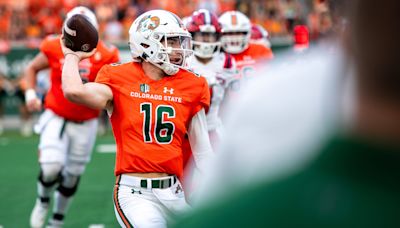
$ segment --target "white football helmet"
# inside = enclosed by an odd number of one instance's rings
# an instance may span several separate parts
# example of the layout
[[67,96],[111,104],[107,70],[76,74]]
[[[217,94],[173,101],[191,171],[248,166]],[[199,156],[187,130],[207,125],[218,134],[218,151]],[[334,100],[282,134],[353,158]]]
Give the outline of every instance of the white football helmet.
[[220,41],[224,50],[229,53],[234,54],[240,53],[247,49],[249,44],[251,33],[251,23],[247,16],[242,13],[238,11],[228,11],[223,14],[219,17],[219,21],[222,27],[222,33]]
[[129,44],[131,53],[134,59],[142,59],[149,62],[163,70],[168,75],[175,75],[179,70],[179,68],[188,69],[187,62],[193,52],[191,49],[191,36],[184,26],[180,18],[171,12],[163,10],[151,10],[139,16],[132,24],[129,31]]
[[64,21],[67,21],[67,19],[77,14],[80,14],[86,16],[90,23],[98,30],[98,23],[95,15],[89,8],[82,6],[77,6],[68,12],[66,16],[66,20]]

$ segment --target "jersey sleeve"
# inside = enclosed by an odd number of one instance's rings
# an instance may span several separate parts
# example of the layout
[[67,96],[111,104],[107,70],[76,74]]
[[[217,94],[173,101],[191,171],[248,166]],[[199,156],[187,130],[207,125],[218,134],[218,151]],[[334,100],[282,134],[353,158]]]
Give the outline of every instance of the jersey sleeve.
[[195,104],[193,112],[194,115],[202,109],[204,108],[207,113],[210,105],[210,93],[208,85],[205,78],[204,77],[200,77],[202,81],[202,88],[200,94],[199,92],[199,96],[197,104]]
[[100,70],[98,73],[96,78],[95,81],[97,83],[105,84],[111,86],[111,78],[109,72],[110,65],[104,65]]
[[55,45],[53,44],[55,39],[57,39],[57,36],[53,35],[49,35],[51,36],[47,36],[41,43],[39,48],[41,52],[45,54],[47,56],[49,56],[50,53],[55,50]]
[[211,164],[214,159],[214,155],[212,149],[209,139],[208,131],[207,126],[207,119],[204,110],[200,110],[197,114],[194,115],[192,119],[187,133],[189,138],[190,146],[192,149],[193,155],[196,165],[199,169],[203,173],[207,171],[207,167]]

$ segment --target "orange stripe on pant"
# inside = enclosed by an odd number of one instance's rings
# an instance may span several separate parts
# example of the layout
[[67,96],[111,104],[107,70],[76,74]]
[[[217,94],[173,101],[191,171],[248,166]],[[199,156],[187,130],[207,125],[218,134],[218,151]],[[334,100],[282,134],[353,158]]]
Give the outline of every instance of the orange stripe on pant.
[[133,228],[133,227],[128,220],[120,207],[119,201],[118,200],[118,196],[119,182],[121,177],[119,175],[116,180],[116,184],[115,184],[113,197],[114,199],[114,204],[120,217],[124,224],[127,228]]

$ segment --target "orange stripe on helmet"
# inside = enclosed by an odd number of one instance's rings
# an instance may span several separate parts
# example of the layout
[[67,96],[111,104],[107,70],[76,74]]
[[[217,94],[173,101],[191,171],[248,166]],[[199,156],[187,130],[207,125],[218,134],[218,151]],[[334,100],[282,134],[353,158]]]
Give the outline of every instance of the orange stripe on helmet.
[[231,16],[232,25],[237,25],[238,23],[237,19],[237,15],[234,13],[232,13]]

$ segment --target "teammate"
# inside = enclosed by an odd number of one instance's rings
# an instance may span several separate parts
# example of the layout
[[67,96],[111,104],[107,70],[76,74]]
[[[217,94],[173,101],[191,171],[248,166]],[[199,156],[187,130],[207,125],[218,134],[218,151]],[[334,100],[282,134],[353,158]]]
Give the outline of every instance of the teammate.
[[250,42],[251,34],[251,23],[247,16],[242,13],[238,11],[228,11],[223,14],[219,17],[219,21],[222,27],[221,43],[223,51],[227,53],[232,54],[236,61],[237,67],[239,69],[241,78],[247,78],[251,72],[253,72],[256,64],[264,60],[269,60],[273,58],[272,50],[264,45]]
[[[40,172],[37,185],[38,189],[38,198],[31,214],[30,221],[31,227],[40,227],[44,225],[49,206],[51,195],[55,187],[53,216],[48,224],[55,227],[62,226],[65,214],[78,186],[79,180],[85,169],[85,165],[89,162],[95,140],[95,133],[97,128],[99,111],[69,102],[64,96],[61,87],[61,70],[65,60],[61,47],[59,35],[51,35],[42,42],[39,52],[25,70],[25,77],[29,88],[26,92],[26,105],[30,111],[41,111],[41,101],[37,96],[35,92],[37,73],[43,69],[50,68],[51,85],[45,99],[45,110],[42,114],[35,129],[40,134],[39,153]],[[77,67],[79,79],[85,83],[95,80],[97,73],[103,65],[119,61],[118,50],[112,46],[107,46],[100,40],[96,52],[92,57],[81,62]],[[97,29],[97,21],[94,13],[85,7],[76,7],[67,14],[67,18],[77,14],[84,14]]]
[[140,15],[133,23],[129,32],[130,48],[134,61],[123,64],[104,66],[99,73],[95,83],[82,84],[78,72],[78,62],[93,53],[74,52],[64,47],[65,62],[62,74],[63,92],[69,100],[95,108],[108,110],[117,146],[115,173],[117,178],[114,190],[114,206],[117,219],[122,227],[165,227],[167,215],[171,213],[177,213],[188,208],[180,182],[183,170],[182,153],[182,141],[187,132],[196,163],[201,170],[205,170],[213,154],[207,132],[206,117],[205,113],[209,106],[210,98],[208,87],[204,77],[200,77],[186,70],[187,65],[186,61],[192,53],[190,47],[191,35],[184,27],[181,20],[174,14],[163,10],[153,10]]

